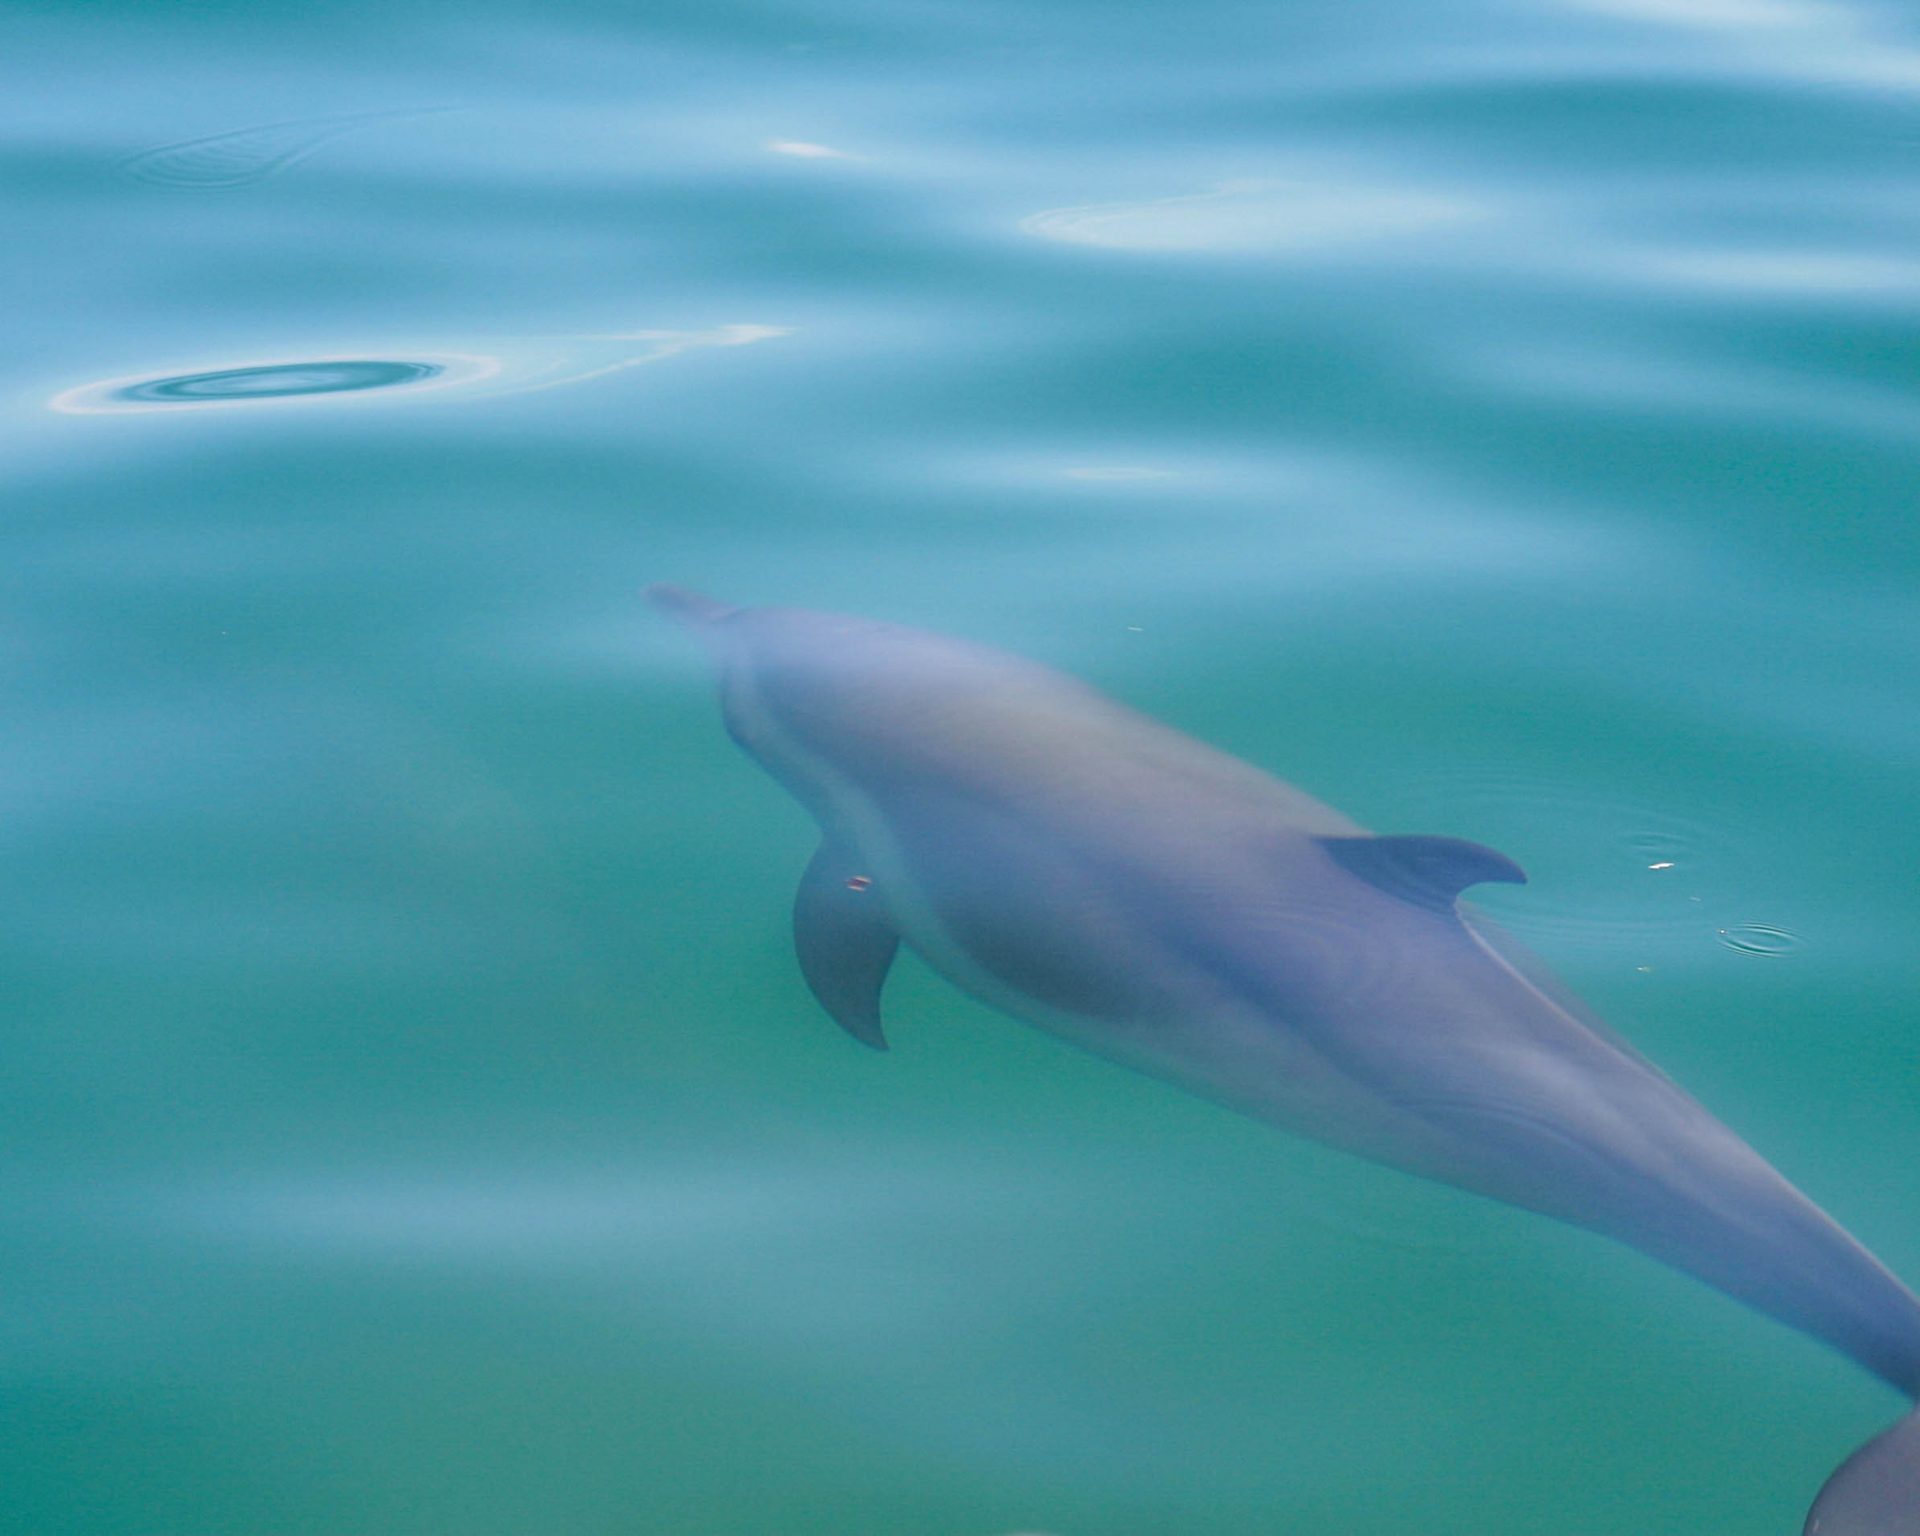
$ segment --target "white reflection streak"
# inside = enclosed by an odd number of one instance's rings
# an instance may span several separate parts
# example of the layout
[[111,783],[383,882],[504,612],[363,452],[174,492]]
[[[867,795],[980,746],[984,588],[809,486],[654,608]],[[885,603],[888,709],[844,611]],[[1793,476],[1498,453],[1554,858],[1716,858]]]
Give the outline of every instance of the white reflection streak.
[[488,392],[498,394],[520,394],[582,382],[665,360],[696,348],[740,346],[791,334],[791,328],[750,324],[734,324],[703,332],[643,331],[581,337],[583,341],[604,342],[648,341],[654,343],[650,350],[587,369]]
[[[989,1183],[932,1170],[874,1178],[870,1168],[824,1164],[811,1169],[681,1168],[611,1176],[528,1175],[286,1177],[148,1194],[137,1205],[143,1216],[217,1245],[284,1263],[429,1268],[447,1274],[512,1274],[577,1286],[617,1277],[625,1296],[644,1286],[653,1318],[686,1308],[715,1342],[736,1339],[764,1362],[771,1351],[797,1347],[810,1356],[824,1345],[935,1337],[973,1296],[953,1277],[902,1254],[916,1279],[905,1286],[859,1262],[858,1255],[882,1235],[937,1224],[978,1226],[978,1251],[1017,1252],[1025,1234],[1049,1231],[1085,1203],[1084,1183],[1002,1177]],[[995,1305],[1000,1315],[1032,1294],[1009,1290]]]
[[518,1260],[533,1256],[561,1263],[605,1255],[665,1257],[723,1249],[749,1236],[817,1247],[873,1226],[942,1212],[944,1220],[980,1221],[993,1225],[1051,1220],[1063,1202],[1085,1196],[1079,1185],[1032,1177],[959,1180],[933,1168],[898,1170],[890,1178],[852,1177],[836,1163],[801,1169],[689,1169],[597,1178],[504,1173],[497,1177],[348,1177],[247,1181],[145,1197],[146,1209],[225,1238],[371,1257],[424,1256]]
[[1566,401],[1602,408],[1652,409],[1705,418],[1762,418],[1905,442],[1920,437],[1920,403],[1901,393],[1837,379],[1743,372],[1694,364],[1678,357],[1571,350],[1551,353],[1509,351],[1485,354],[1465,371],[1505,391],[1537,397],[1551,393]]
[[1837,250],[1672,249],[1620,247],[1593,265],[1595,277],[1619,276],[1657,284],[1745,294],[1789,294],[1851,296],[1920,295],[1920,262],[1892,256]]
[[1751,31],[1804,31],[1854,20],[1838,7],[1802,0],[1568,0],[1575,8],[1693,30],[1746,32]]
[[823,144],[805,141],[789,140],[769,140],[764,147],[771,152],[797,158],[822,159],[853,159],[850,154]]
[[1777,76],[1873,87],[1920,88],[1920,50],[1875,36],[1868,15],[1834,0],[1561,0],[1567,8],[1724,39],[1748,66]]
[[1226,182],[1206,191],[1158,199],[1077,205],[1042,211],[1019,221],[1024,233],[1053,241],[1118,249],[1157,251],[1305,251],[1457,223],[1481,215],[1482,206],[1461,196],[1415,189],[1319,180],[1257,180]]
[[1063,472],[1069,478],[1082,481],[1108,483],[1125,483],[1162,480],[1174,478],[1174,471],[1145,465],[1089,465],[1069,468]]

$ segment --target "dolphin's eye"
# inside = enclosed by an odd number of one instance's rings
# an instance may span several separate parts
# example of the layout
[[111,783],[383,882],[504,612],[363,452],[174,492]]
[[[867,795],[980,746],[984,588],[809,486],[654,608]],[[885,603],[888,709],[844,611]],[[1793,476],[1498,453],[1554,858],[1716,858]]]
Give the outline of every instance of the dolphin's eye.
[[848,889],[857,892],[863,892],[871,888],[873,883],[872,878],[864,875],[856,875],[847,879],[845,883]]

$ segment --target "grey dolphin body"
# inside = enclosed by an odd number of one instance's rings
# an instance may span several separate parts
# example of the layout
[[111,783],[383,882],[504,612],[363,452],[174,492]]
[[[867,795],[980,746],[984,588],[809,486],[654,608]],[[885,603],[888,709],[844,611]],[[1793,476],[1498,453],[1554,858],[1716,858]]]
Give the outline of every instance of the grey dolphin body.
[[[1599,1232],[1637,1248],[1838,1349],[1912,1398],[1920,1396],[1920,1300],[1726,1127],[1641,1057],[1504,953],[1455,903],[1467,884],[1525,878],[1502,854],[1445,837],[1376,837],[1300,791],[1028,660],[925,632],[802,609],[734,609],[677,588],[653,588],[649,599],[700,635],[716,659],[728,732],[813,814],[824,835],[795,900],[795,945],[810,988],[849,1033],[882,1049],[879,992],[901,941],[969,994],[1091,1050],[1307,1137]],[[1828,1482],[1805,1527],[1820,1536],[1912,1536],[1920,1531],[1920,1411],[1854,1455]]]

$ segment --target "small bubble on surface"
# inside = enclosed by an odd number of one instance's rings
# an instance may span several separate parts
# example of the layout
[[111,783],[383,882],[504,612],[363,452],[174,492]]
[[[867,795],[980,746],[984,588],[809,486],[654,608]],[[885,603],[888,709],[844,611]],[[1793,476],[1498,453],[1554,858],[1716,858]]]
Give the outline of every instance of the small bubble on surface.
[[1748,923],[1718,929],[1715,934],[1719,942],[1738,953],[1763,957],[1786,957],[1802,949],[1802,939],[1788,930],[1765,924]]

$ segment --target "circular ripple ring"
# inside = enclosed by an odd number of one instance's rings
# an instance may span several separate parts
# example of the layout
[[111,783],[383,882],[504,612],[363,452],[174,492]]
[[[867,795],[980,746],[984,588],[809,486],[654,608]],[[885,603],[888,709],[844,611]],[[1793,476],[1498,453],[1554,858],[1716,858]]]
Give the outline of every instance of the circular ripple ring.
[[127,386],[116,392],[118,398],[131,401],[170,403],[336,393],[414,384],[436,376],[443,370],[435,364],[371,359],[321,363],[289,363],[165,377]]
[[442,354],[399,359],[370,357],[318,358],[279,362],[255,362],[165,375],[125,377],[83,385],[63,392],[49,402],[52,409],[69,414],[98,414],[291,403],[391,391],[412,394],[473,383],[496,376],[503,366],[498,358],[473,355]]

